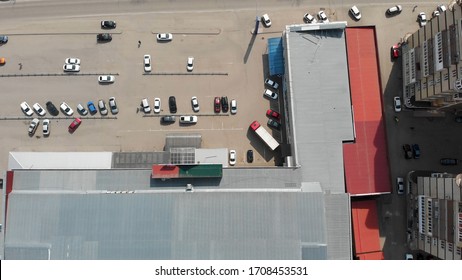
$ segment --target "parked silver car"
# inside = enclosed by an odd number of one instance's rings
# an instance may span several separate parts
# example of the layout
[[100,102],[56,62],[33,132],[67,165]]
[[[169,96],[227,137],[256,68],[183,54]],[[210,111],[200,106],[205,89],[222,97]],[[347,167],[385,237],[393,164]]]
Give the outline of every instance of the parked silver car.
[[111,110],[112,115],[113,114],[117,114],[119,112],[115,98],[116,97],[110,97],[109,100],[109,106]]
[[101,115],[107,115],[108,113],[108,109],[107,111],[106,105],[104,101],[105,100],[100,99],[98,102],[98,104],[99,110]]
[[40,119],[34,118],[31,122],[29,126],[28,131],[29,135],[32,136],[34,135],[36,130],[38,126],[40,121],[38,120]]

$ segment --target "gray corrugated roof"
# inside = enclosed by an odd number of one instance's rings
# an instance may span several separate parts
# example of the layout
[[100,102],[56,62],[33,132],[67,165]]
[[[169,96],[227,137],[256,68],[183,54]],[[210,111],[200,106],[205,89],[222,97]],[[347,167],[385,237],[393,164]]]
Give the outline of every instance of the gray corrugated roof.
[[[28,257],[14,252],[25,250],[50,247],[50,259],[302,259],[302,253],[305,258],[317,258],[327,255],[327,242],[325,234],[324,199],[322,193],[284,192],[204,192],[121,194],[90,194],[72,193],[48,194],[44,192],[18,192],[13,193],[9,199],[10,206],[8,212],[7,227],[10,234],[6,234],[5,247],[6,259]],[[33,254],[42,257],[46,254]]]
[[287,27],[284,35],[286,39],[286,75],[286,87],[288,91],[286,95],[291,107],[290,116],[291,132],[294,133],[293,148],[296,149],[294,156],[302,170],[302,181],[309,182],[321,182],[322,189],[341,193],[345,193],[344,178],[342,141],[350,141],[354,138],[349,86],[345,36],[344,29],[345,25],[341,23],[321,24],[300,25]]
[[[5,258],[24,259],[43,257],[47,246],[52,248],[52,258],[95,259],[121,258],[126,259],[182,259],[233,259],[348,259],[351,255],[351,235],[349,231],[348,194],[336,195],[337,200],[327,199],[332,195],[321,193],[314,183],[300,188],[300,169],[234,169],[224,169],[222,180],[195,180],[192,194],[185,190],[186,183],[171,179],[168,183],[150,179],[150,170],[45,170],[15,170],[13,192],[9,195],[7,227],[8,231],[5,247]],[[336,221],[332,228],[327,218]]]
[[289,189],[291,188],[300,189],[300,171],[286,168],[230,168],[228,169],[223,169],[223,178],[196,178],[174,179],[163,181],[159,179],[151,179],[151,170],[143,169],[123,169],[101,170],[16,170],[14,174],[14,190],[19,191],[33,190],[80,191],[84,192],[93,191],[125,191],[171,189],[176,190],[185,188],[187,184],[191,184],[198,188],[223,189]]
[[9,152],[8,168],[9,170],[18,169],[107,169],[111,168],[112,152],[35,152]]

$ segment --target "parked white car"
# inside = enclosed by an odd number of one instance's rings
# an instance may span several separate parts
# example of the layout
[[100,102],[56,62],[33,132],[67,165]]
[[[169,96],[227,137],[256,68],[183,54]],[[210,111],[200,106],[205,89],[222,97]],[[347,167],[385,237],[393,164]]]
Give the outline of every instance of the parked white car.
[[272,23],[270,18],[269,18],[268,14],[263,14],[261,18],[261,20],[264,26],[266,27],[270,27]]
[[30,107],[27,102],[25,102],[25,101],[21,103],[20,106],[22,110],[27,116],[31,116],[33,115],[33,111]]
[[394,99],[394,108],[395,112],[401,112],[402,107],[401,104],[401,98],[399,96],[395,96]]
[[193,96],[191,100],[192,108],[194,112],[199,112],[200,109],[197,97],[195,96]]
[[77,107],[77,111],[83,116],[87,115],[88,113],[87,109],[84,108],[82,104],[78,104]]
[[147,99],[146,97],[145,99],[143,99],[141,103],[143,110],[144,113],[150,113],[151,110]]
[[61,109],[63,113],[67,115],[68,116],[72,116],[74,112],[73,111],[67,103],[63,102],[62,102],[60,106]]
[[397,177],[396,181],[397,183],[397,193],[400,195],[404,194],[404,179],[401,177]]
[[391,6],[388,10],[387,8],[387,14],[391,16],[391,15],[395,15],[401,13],[402,9],[402,6],[400,5],[396,5],[392,7]]
[[437,9],[440,13],[444,13],[447,9],[447,7],[445,5],[441,4],[442,5],[439,5],[438,4]]
[[46,113],[45,109],[43,109],[43,108],[39,103],[35,103],[33,106],[34,111],[40,116],[44,116]]
[[234,166],[236,162],[236,151],[234,150],[230,150],[229,155],[229,164],[232,166]]
[[193,124],[197,123],[198,118],[196,117],[198,116],[180,116],[180,121],[178,122],[185,124]]
[[63,70],[66,72],[79,72],[80,70],[80,65],[74,64],[64,64],[63,66]]
[[328,19],[326,13],[322,10],[318,12],[318,18],[323,22],[328,22]]
[[316,22],[316,20],[311,14],[307,13],[306,13],[303,18],[304,22],[307,23],[312,23]]
[[420,27],[422,27],[426,25],[427,21],[426,14],[424,12],[420,12],[417,18],[419,22]]
[[154,104],[153,109],[154,113],[160,113],[161,109],[161,99],[159,98],[155,98],[154,100]]
[[358,8],[356,7],[358,6],[352,6],[349,11],[353,17],[357,20],[360,20],[361,18],[361,14]]
[[160,41],[171,41],[173,39],[173,35],[170,33],[158,33],[157,36],[157,40]]
[[237,112],[237,102],[234,98],[233,100],[231,100],[230,106],[230,110],[231,114],[236,114]]
[[111,75],[102,75],[98,77],[99,84],[100,83],[113,83],[115,81],[115,77]]
[[276,90],[278,89],[279,85],[278,83],[268,78],[266,79],[265,80],[265,85],[266,85]]
[[68,58],[65,60],[65,64],[73,64],[80,65],[80,59],[78,58]]
[[44,136],[49,136],[50,132],[50,123],[49,119],[45,119],[44,121],[43,119],[42,126],[42,131]]
[[193,71],[194,67],[194,57],[188,57],[187,62],[187,70],[189,71]]
[[144,68],[145,72],[150,72],[152,68],[151,67],[151,56],[147,54],[145,55],[144,56]]
[[278,98],[278,94],[268,89],[265,89],[264,94],[264,96],[272,99],[275,100]]

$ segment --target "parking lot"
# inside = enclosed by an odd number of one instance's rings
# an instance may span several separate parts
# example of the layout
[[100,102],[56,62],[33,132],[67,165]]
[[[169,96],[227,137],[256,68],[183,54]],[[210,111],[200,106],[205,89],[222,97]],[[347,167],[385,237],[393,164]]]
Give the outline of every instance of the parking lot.
[[[10,38],[8,43],[2,46],[2,55],[8,58],[7,64],[0,68],[0,74],[5,75],[15,74],[20,76],[2,78],[4,104],[10,104],[1,111],[2,125],[9,133],[3,138],[1,168],[6,169],[8,151],[158,151],[163,150],[165,135],[170,133],[194,131],[202,134],[202,147],[207,148],[226,147],[237,150],[237,166],[246,164],[245,154],[248,149],[256,149],[254,165],[274,165],[274,157],[254,135],[248,132],[249,124],[255,119],[266,125],[265,111],[270,107],[270,101],[263,98],[265,71],[266,34],[260,34],[250,47],[254,17],[239,13],[213,14],[213,20],[205,22],[201,16],[184,18],[183,14],[158,14],[154,20],[149,13],[137,17],[136,22],[122,16],[107,18],[94,17],[63,19],[50,21],[44,20],[37,24],[26,22],[6,28]],[[31,107],[36,101],[45,108],[45,103],[50,100],[58,107],[64,100],[75,112],[73,116],[66,118],[61,112],[57,119],[48,114],[42,117],[51,119],[51,132],[49,138],[42,137],[41,124],[33,138],[28,136],[27,130],[30,120],[21,112],[19,104],[25,100]],[[67,129],[74,117],[78,117],[76,106],[80,103],[84,105],[91,100],[96,104],[99,99],[107,100],[113,95],[116,99],[120,112],[116,115],[100,116],[99,112],[92,118],[82,117],[82,125],[71,135]],[[196,125],[160,124],[160,116],[168,115],[168,96],[176,96],[178,111],[175,115],[198,115],[198,121]],[[215,96],[227,96],[229,101],[236,98],[238,107],[237,114],[224,113],[214,114],[213,103]],[[160,98],[162,105],[160,114],[144,114],[140,108],[141,99],[147,98],[152,109],[155,96]],[[62,67],[67,57],[78,57],[81,61],[81,68],[79,73],[64,73]],[[100,21],[108,19],[117,21],[117,29],[105,30],[100,29]],[[158,32],[169,32],[173,34],[173,40],[169,42],[157,42],[155,37]],[[147,75],[143,68],[143,57],[146,53],[152,56],[152,71]],[[114,39],[110,42],[100,43],[96,42],[96,33],[109,32]],[[115,82],[111,84],[98,84],[98,75],[114,74]],[[197,96],[201,112],[194,113],[191,106],[191,96]],[[194,56],[194,69],[191,73],[185,69],[188,56]]]

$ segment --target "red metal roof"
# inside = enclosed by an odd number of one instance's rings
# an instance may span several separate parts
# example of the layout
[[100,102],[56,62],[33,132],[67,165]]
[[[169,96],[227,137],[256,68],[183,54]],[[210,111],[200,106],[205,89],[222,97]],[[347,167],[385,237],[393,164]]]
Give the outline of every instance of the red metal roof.
[[378,256],[374,254],[367,256],[363,254],[381,253],[381,249],[379,235],[379,230],[377,210],[377,205],[375,200],[367,200],[363,201],[353,201],[351,205],[352,209],[352,215],[353,229],[355,252],[357,257],[367,259],[371,259],[372,256]]
[[387,154],[387,147],[385,130],[382,113],[381,90],[375,36],[375,29],[371,27],[347,28],[346,35],[351,97],[354,111],[354,118],[356,137],[355,143],[344,143],[343,148],[347,192],[353,195],[360,195],[391,192],[391,187]]
[[178,178],[179,176],[179,167],[175,165],[154,164],[152,167],[152,173],[151,178],[156,179],[160,179],[164,178],[167,179],[174,178]]
[[371,252],[373,253],[368,253],[357,255],[356,258],[360,260],[384,260],[384,253],[382,252]]

